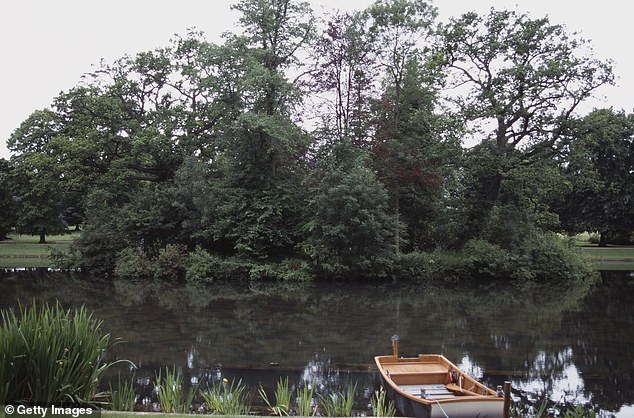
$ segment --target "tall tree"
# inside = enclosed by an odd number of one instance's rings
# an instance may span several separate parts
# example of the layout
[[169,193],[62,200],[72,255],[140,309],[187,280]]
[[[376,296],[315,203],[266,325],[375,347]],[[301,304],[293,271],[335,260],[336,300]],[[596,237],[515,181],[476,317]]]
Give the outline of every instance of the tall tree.
[[621,112],[615,112],[611,109],[594,110],[578,122],[575,127],[576,140],[571,144],[569,157],[562,170],[571,185],[571,190],[563,199],[560,214],[563,226],[570,232],[575,233],[586,231],[599,231],[602,245],[609,242],[625,243],[631,240],[634,232],[634,115]]
[[587,41],[567,34],[563,26],[551,24],[547,18],[536,19],[511,11],[492,11],[486,16],[469,13],[452,20],[441,28],[442,41],[441,50],[445,57],[445,68],[449,74],[448,85],[455,88],[453,102],[474,128],[474,134],[481,139],[478,153],[490,153],[489,165],[486,171],[481,170],[474,180],[479,184],[477,193],[471,196],[477,201],[470,205],[477,209],[471,212],[466,230],[467,237],[477,235],[480,227],[498,200],[502,184],[514,170],[552,156],[565,137],[566,129],[578,106],[599,87],[613,81],[611,64],[594,58],[587,51]]
[[387,83],[393,90],[393,114],[392,118],[395,130],[399,130],[401,93],[406,75],[406,66],[415,60],[422,61],[422,56],[431,45],[430,38],[432,33],[434,20],[437,14],[436,8],[424,1],[398,0],[377,0],[365,11],[370,18],[370,25],[369,30],[373,37],[377,59],[387,75]]
[[376,64],[372,38],[367,28],[367,15],[359,12],[351,14],[337,13],[330,16],[321,35],[314,42],[312,53],[314,63],[311,72],[311,85],[326,109],[322,116],[326,135],[338,139],[349,138],[358,146],[367,145],[369,132],[371,125],[371,98],[376,95],[379,72]]
[[11,177],[11,166],[10,162],[4,159],[0,159],[0,240],[4,239],[14,226],[16,221],[16,203],[13,197],[13,191],[10,183]]
[[343,140],[323,150],[326,155],[321,158],[319,166],[308,181],[311,186],[311,196],[305,212],[307,238],[304,243],[304,248],[309,257],[315,262],[317,269],[328,276],[341,277],[378,277],[385,273],[385,262],[391,259],[395,253],[392,236],[394,230],[393,219],[389,214],[388,197],[385,189],[369,167],[364,151],[357,148],[347,140]]
[[[449,115],[436,114],[436,94],[428,80],[426,71],[417,59],[411,59],[405,68],[397,98],[396,86],[388,87],[375,111],[376,130],[371,149],[377,174],[388,190],[390,206],[396,225],[403,224],[406,235],[402,236],[400,227],[394,231],[395,246],[399,251],[433,247],[438,245],[441,212],[446,210],[447,203],[445,198],[456,179],[456,173],[461,162],[462,152],[458,134],[460,125]],[[395,124],[396,113],[399,122]]]
[[33,112],[13,133],[8,142],[9,149],[15,153],[11,160],[13,166],[10,183],[13,187],[11,194],[16,197],[17,203],[16,220],[15,227],[17,232],[40,236],[40,243],[46,242],[46,235],[64,232],[66,226],[62,217],[64,195],[61,183],[61,174],[57,167],[57,159],[55,154],[51,152],[49,145],[55,138],[59,129],[57,118],[53,112],[45,110]]

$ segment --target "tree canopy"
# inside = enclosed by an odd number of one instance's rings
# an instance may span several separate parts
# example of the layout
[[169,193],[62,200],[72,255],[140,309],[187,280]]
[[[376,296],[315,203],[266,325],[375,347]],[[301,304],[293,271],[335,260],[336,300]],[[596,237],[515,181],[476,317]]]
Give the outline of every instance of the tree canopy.
[[[335,12],[318,21],[306,3],[289,0],[241,0],[232,7],[240,13],[240,33],[225,34],[223,43],[213,45],[196,29],[175,37],[168,45],[103,64],[70,90],[58,94],[49,109],[37,110],[8,138],[13,157],[1,166],[0,208],[6,214],[0,228],[44,235],[78,224],[84,230],[66,264],[102,276],[138,275],[163,278],[186,270],[187,277],[337,277],[468,276],[546,278],[550,274],[575,278],[579,270],[547,272],[535,267],[548,251],[576,261],[551,232],[591,229],[622,240],[631,235],[632,115],[599,110],[582,118],[578,106],[600,86],[612,82],[611,63],[593,58],[585,41],[546,20],[515,12],[491,10],[488,15],[466,14],[439,26],[435,21],[437,10],[429,3],[410,0],[378,0],[365,10],[349,13]],[[560,196],[585,208],[574,215]],[[461,145],[469,137],[478,144],[468,149]]]

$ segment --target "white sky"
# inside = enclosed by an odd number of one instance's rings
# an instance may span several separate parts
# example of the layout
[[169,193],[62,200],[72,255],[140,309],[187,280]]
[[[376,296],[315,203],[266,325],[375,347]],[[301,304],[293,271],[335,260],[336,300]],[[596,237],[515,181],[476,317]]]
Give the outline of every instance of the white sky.
[[[125,55],[165,46],[175,33],[184,34],[187,28],[195,27],[205,32],[208,41],[221,42],[220,34],[233,29],[239,16],[228,7],[235,1],[227,0],[21,0],[3,0],[0,4],[0,157],[9,158],[5,143],[11,134],[34,110],[49,107],[54,97],[77,84],[82,74],[90,71],[103,59],[109,63]],[[626,0],[513,0],[435,0],[442,21],[470,10],[486,13],[491,7],[527,12],[534,18],[548,15],[553,23],[565,23],[569,32],[580,32],[583,38],[591,39],[597,57],[613,59],[618,86],[601,90],[602,99],[590,103],[588,107],[613,107],[631,113],[634,108],[634,22],[634,2]],[[343,10],[359,10],[368,6],[372,0],[310,0],[316,13],[335,8]]]

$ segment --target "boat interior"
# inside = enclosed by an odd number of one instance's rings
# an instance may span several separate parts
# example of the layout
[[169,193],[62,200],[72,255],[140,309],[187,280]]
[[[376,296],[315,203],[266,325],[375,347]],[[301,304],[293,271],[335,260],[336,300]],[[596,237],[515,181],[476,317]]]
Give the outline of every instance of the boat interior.
[[488,388],[462,372],[454,365],[443,357],[436,355],[421,355],[416,358],[396,358],[392,356],[379,357],[379,362],[388,378],[404,392],[408,395],[430,400],[447,399],[466,396],[496,396],[496,392]]

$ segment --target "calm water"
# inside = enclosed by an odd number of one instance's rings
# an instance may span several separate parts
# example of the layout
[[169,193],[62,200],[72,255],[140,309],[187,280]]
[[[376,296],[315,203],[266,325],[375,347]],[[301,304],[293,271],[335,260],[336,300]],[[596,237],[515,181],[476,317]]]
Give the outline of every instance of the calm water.
[[158,368],[175,365],[188,381],[203,383],[224,378],[240,378],[251,387],[272,387],[279,376],[288,376],[292,386],[304,381],[316,382],[318,390],[325,392],[351,382],[358,382],[360,391],[369,396],[374,388],[375,376],[371,363],[374,355],[391,352],[390,335],[400,335],[401,355],[413,355],[423,352],[443,354],[492,387],[510,379],[516,389],[515,398],[530,401],[546,395],[555,400],[589,403],[601,409],[605,416],[634,417],[634,307],[634,275],[630,273],[603,273],[601,282],[586,288],[537,287],[522,289],[496,284],[487,289],[465,289],[394,285],[328,284],[287,286],[276,284],[257,285],[175,286],[122,283],[96,283],[62,273],[0,273],[0,308],[16,307],[19,301],[60,301],[64,307],[85,306],[104,322],[103,328],[125,342],[115,347],[112,357],[131,359],[139,368],[136,373],[140,393],[148,405],[152,403],[151,382]]

